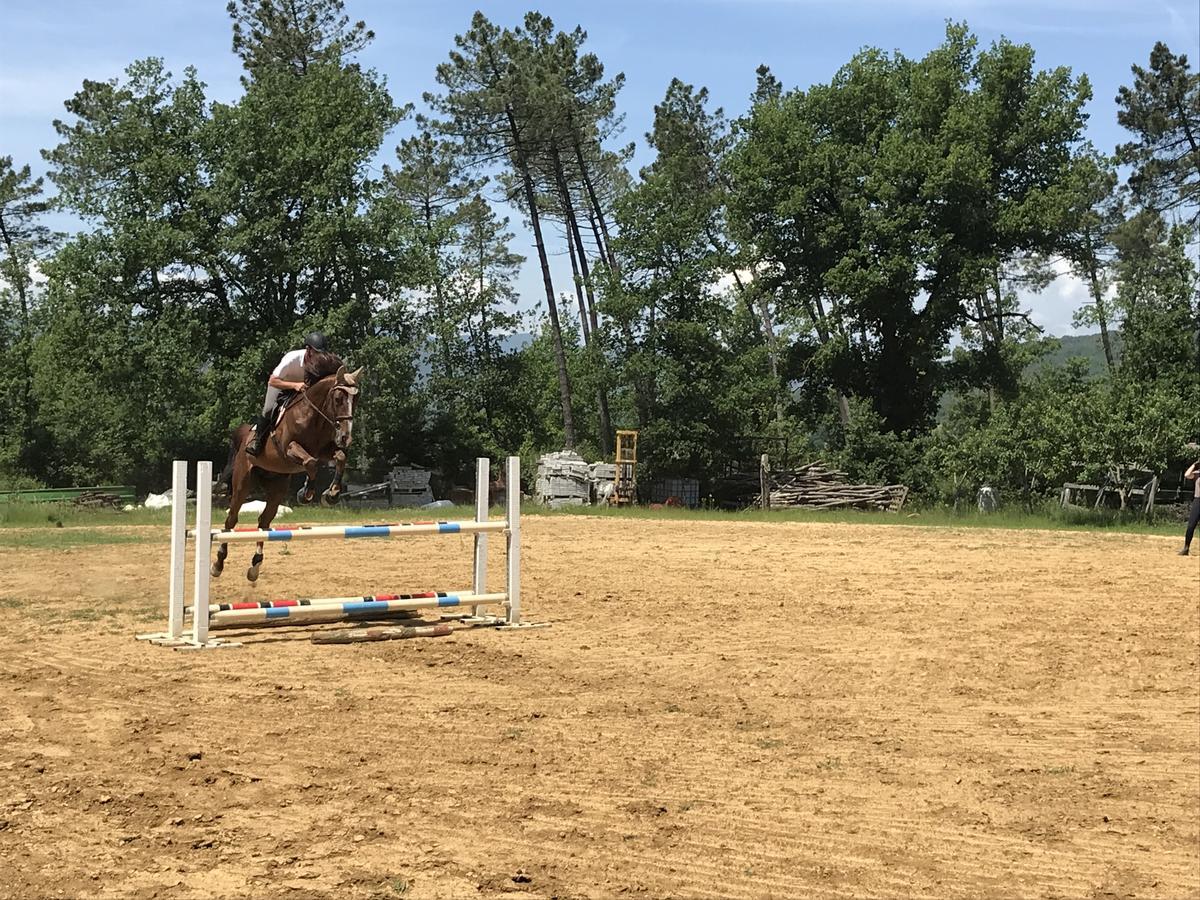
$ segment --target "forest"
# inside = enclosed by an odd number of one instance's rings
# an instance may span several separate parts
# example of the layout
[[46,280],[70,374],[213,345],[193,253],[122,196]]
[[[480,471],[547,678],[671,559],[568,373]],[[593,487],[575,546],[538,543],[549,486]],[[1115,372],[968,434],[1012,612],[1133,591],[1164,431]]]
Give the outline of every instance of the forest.
[[[375,34],[338,0],[233,0],[229,5],[232,50],[243,64],[240,98],[214,102],[196,69],[173,73],[154,55],[131,61],[120,79],[83,82],[54,126],[58,143],[42,151],[48,176],[35,178],[28,161],[0,155],[0,487],[118,483],[161,489],[172,458],[224,460],[230,428],[256,413],[270,368],[314,328],[355,366],[367,366],[350,465],[366,478],[407,462],[466,478],[476,456],[575,449],[589,459],[611,458],[614,428],[639,429],[643,479],[690,475],[706,485],[778,440],[799,460],[819,458],[870,484],[903,484],[928,505],[971,498],[983,483],[1030,505],[1055,494],[1063,482],[1120,480],[1128,470],[1169,471],[1200,436],[1200,74],[1162,42],[1135,61],[1116,101],[1125,143],[1100,148],[1087,139],[1087,74],[1038,66],[1034,47],[1002,40],[983,47],[966,23],[947,23],[942,43],[920,58],[866,47],[820,84],[786,86],[764,65],[742,110],[717,109],[704,86],[672,80],[653,110],[648,163],[635,172],[620,101],[624,79],[588,49],[586,30],[530,11],[521,22],[494,22],[478,12],[447,49],[432,92],[413,97],[358,59]],[[1071,357],[1037,325],[1029,304],[1064,272],[1088,287],[1075,325],[1099,333],[1099,359]],[[517,296],[520,266],[537,265],[543,289],[535,298]],[[46,221],[57,210],[83,223],[73,234],[54,233]],[[519,227],[533,235],[528,260],[514,248]]]

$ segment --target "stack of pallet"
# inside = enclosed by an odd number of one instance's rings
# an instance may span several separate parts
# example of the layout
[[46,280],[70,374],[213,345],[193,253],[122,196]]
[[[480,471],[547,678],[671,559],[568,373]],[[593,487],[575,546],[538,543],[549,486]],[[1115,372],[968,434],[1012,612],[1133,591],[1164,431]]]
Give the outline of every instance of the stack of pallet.
[[539,458],[534,493],[535,500],[555,508],[590,504],[592,499],[592,467],[581,457],[571,450],[545,454]]
[[[770,473],[769,506],[774,507],[800,507],[820,509],[853,508],[897,511],[903,506],[909,489],[903,485],[859,485],[848,482],[846,473],[827,469],[819,460],[789,471],[774,471]],[[755,505],[763,506],[761,493],[755,498]]]
[[419,467],[404,466],[393,468],[390,474],[392,506],[417,507],[433,502],[434,498],[430,486],[430,471]]

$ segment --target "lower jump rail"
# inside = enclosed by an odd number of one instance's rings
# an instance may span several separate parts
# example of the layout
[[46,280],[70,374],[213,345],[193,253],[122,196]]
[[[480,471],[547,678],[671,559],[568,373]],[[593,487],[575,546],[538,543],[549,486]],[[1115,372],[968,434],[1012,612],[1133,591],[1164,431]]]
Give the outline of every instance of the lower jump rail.
[[290,541],[298,539],[329,538],[355,539],[360,538],[382,538],[437,534],[459,534],[504,533],[509,527],[504,520],[478,522],[464,521],[419,522],[370,525],[349,525],[303,526],[291,528],[267,529],[237,529],[230,531],[214,530],[210,533],[212,541],[217,543]]
[[433,597],[413,597],[393,600],[379,599],[365,600],[361,598],[354,601],[339,603],[318,603],[310,605],[291,605],[221,610],[209,614],[209,628],[220,628],[274,624],[300,624],[373,618],[397,613],[431,609],[443,609],[467,606],[506,605],[509,599],[505,593],[485,594],[462,593],[452,594],[443,592]]

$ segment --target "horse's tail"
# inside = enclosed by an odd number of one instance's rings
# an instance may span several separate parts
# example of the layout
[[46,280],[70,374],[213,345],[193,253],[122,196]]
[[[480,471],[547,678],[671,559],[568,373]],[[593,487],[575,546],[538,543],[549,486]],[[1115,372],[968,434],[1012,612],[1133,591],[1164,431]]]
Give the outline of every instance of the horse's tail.
[[230,446],[226,464],[217,479],[215,486],[224,486],[228,493],[232,493],[232,481],[235,463],[238,453],[244,445],[251,426],[247,424],[243,424],[235,428],[231,434]]

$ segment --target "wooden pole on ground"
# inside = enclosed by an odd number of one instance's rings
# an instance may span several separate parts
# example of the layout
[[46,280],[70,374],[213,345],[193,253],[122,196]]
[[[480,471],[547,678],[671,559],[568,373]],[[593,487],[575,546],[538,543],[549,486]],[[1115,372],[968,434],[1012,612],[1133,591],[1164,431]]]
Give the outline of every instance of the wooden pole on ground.
[[313,644],[348,644],[352,643],[395,640],[422,637],[446,636],[454,632],[450,625],[432,625],[430,626],[412,626],[381,628],[366,628],[315,634],[310,638]]

